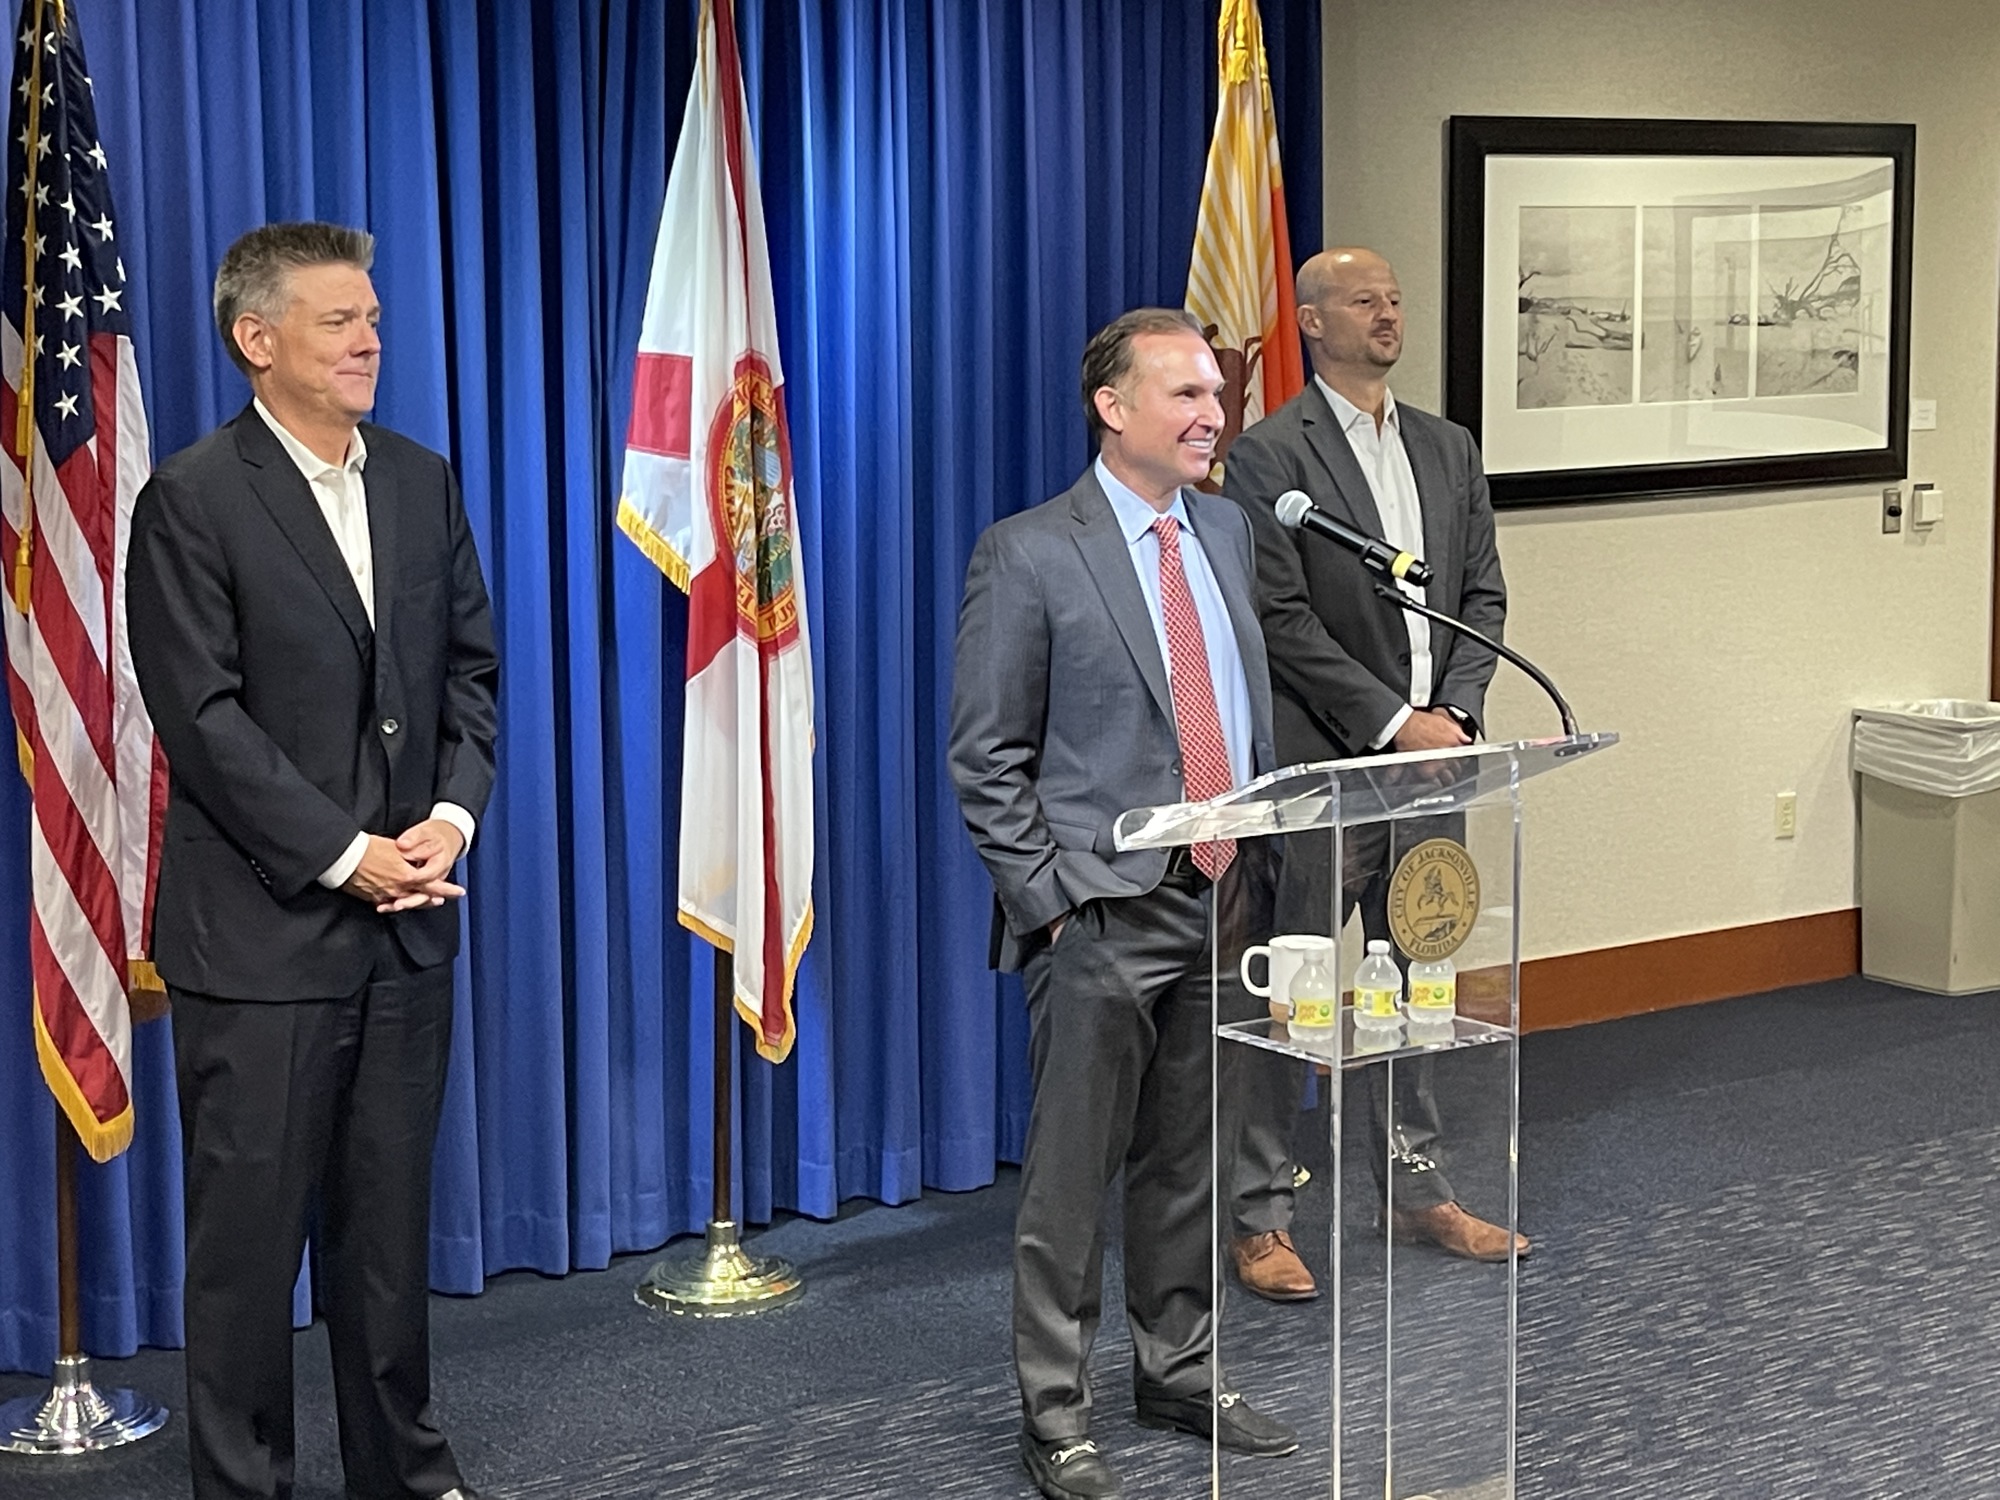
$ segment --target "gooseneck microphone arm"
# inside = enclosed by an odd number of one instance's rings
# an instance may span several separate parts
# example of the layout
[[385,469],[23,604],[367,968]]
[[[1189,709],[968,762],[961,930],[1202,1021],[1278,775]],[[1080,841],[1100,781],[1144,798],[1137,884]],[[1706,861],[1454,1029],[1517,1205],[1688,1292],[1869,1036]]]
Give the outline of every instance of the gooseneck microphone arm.
[[1376,594],[1400,608],[1454,631],[1489,649],[1521,669],[1537,683],[1551,699],[1558,710],[1565,734],[1573,737],[1578,734],[1577,724],[1568,704],[1549,677],[1524,656],[1454,617],[1420,603],[1392,585],[1376,581],[1373,585]]

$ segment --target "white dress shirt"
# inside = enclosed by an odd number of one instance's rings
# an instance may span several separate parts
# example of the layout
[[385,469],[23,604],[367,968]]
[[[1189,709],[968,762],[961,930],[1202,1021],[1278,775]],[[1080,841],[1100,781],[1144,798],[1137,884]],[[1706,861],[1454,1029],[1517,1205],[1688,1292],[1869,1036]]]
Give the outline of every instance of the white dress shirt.
[[[1383,530],[1383,539],[1396,549],[1421,558],[1425,550],[1422,510],[1414,474],[1400,432],[1400,414],[1393,395],[1386,391],[1381,425],[1315,374],[1317,382],[1346,438],[1373,496]],[[1371,749],[1387,746],[1416,708],[1429,706],[1434,685],[1430,622],[1406,611],[1403,616],[1411,644],[1410,699],[1370,741]],[[1426,590],[1404,579],[1397,584],[1418,603],[1427,603]]]
[[1163,514],[1176,518],[1184,572],[1201,625],[1217,712],[1228,753],[1233,785],[1241,786],[1251,779],[1253,745],[1251,713],[1247,682],[1234,629],[1225,601],[1190,518],[1183,496],[1177,492],[1171,505],[1163,513],[1116,478],[1100,458],[1095,461],[1094,471],[1119,523],[1151,617],[1161,657],[1171,681],[1173,667],[1160,593],[1160,547],[1153,523]]
[[[367,454],[366,444],[358,428],[353,433],[344,463],[337,465],[325,461],[287,430],[259,399],[252,398],[255,409],[301,472],[328,526],[372,627],[374,621],[375,601],[371,543],[364,476]],[[336,890],[352,876],[365,854],[369,834],[360,831],[341,856],[318,877],[320,885]],[[465,850],[469,850],[476,824],[470,812],[454,803],[440,802],[433,806],[430,817],[442,819],[461,831]]]

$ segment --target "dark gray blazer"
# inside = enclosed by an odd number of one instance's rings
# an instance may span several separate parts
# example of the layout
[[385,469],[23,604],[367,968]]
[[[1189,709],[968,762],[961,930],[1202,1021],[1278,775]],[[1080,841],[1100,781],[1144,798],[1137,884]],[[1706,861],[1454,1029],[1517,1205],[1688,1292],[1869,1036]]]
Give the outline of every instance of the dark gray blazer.
[[[1228,451],[1224,487],[1249,514],[1256,536],[1258,601],[1273,677],[1276,743],[1282,764],[1361,754],[1408,697],[1412,661],[1403,613],[1375,595],[1360,560],[1326,540],[1284,528],[1274,513],[1278,496],[1300,488],[1323,509],[1372,536],[1382,536],[1381,517],[1349,443],[1316,381],[1278,411],[1243,432]],[[1403,440],[1415,476],[1423,519],[1424,559],[1434,571],[1426,602],[1499,640],[1505,625],[1506,594],[1496,547],[1493,511],[1477,447],[1465,427],[1398,402]],[[1485,691],[1497,664],[1492,653],[1433,625],[1433,704],[1453,704],[1483,724]]]
[[[965,822],[994,883],[997,901],[994,962],[1017,968],[1030,941],[1054,919],[1094,898],[1136,897],[1155,889],[1166,869],[1165,851],[1114,851],[1113,822],[1129,808],[1178,802],[1185,794],[1165,663],[1123,533],[1094,473],[1088,470],[1067,493],[989,527],[971,557],[959,623],[948,757]],[[1248,685],[1253,725],[1252,768],[1260,774],[1275,765],[1268,669],[1255,609],[1253,539],[1241,510],[1224,499],[1184,490],[1187,513],[1227,604]]]

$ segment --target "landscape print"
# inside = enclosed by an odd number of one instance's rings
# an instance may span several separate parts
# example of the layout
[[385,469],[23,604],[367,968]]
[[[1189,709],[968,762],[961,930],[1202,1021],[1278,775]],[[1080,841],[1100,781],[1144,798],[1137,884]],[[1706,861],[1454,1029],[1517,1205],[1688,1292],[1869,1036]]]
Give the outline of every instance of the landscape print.
[[1641,212],[1642,268],[1640,401],[1655,402],[1747,398],[1751,393],[1751,356],[1756,299],[1753,266],[1754,217],[1749,211],[1731,208],[1646,206]]
[[1759,243],[1761,293],[1758,310],[1757,393],[1766,397],[1857,391],[1862,353],[1880,347],[1881,338],[1872,338],[1876,298],[1868,294],[1888,253],[1886,227],[1866,228],[1862,203],[1813,208],[1765,210],[1760,214]]
[[1625,404],[1633,400],[1633,311],[1636,303],[1633,207],[1525,206],[1520,210],[1519,323],[1517,339],[1517,409],[1534,409]]
[[1846,394],[1861,390],[1863,364],[1882,358],[1888,341],[1886,285],[1890,246],[1886,193],[1853,201],[1801,206],[1525,206],[1520,209],[1516,405],[1519,410]]

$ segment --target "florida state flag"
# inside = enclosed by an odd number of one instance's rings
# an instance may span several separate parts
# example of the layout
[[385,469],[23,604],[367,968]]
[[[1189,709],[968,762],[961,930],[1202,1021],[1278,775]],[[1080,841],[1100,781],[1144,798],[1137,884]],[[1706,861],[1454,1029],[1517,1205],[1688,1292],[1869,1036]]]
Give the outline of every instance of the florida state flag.
[[670,176],[640,339],[618,525],[689,598],[679,909],[681,922],[734,956],[735,1002],[764,1057],[781,1062],[796,1036],[791,1004],[797,965],[810,935],[814,832],[812,678],[799,540],[768,253],[730,0],[709,0],[702,9],[700,58]]

